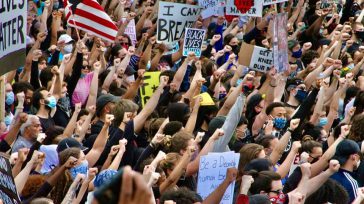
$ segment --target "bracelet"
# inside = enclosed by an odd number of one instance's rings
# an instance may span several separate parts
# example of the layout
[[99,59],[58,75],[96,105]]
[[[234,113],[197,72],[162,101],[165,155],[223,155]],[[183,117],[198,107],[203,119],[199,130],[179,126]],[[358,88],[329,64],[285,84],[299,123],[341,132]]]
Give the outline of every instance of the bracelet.
[[292,134],[292,133],[295,131],[289,128],[286,130]]

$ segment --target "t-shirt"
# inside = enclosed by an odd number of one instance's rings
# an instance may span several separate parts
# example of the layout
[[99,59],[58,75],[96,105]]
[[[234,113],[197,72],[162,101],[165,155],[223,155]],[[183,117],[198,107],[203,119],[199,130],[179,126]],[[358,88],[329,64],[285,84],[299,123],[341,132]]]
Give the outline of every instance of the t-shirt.
[[72,96],[72,104],[81,103],[84,105],[86,104],[89,94],[90,90],[91,82],[93,78],[94,73],[92,72],[90,73],[88,73],[84,78],[80,78],[78,81]]
[[30,148],[32,146],[33,142],[21,136],[19,136],[15,142],[12,148],[12,153],[17,152],[18,152],[19,149],[24,148]]
[[48,129],[56,125],[55,124],[55,123],[52,117],[47,118],[43,118],[39,117],[40,123],[41,123],[42,131],[44,132]]
[[357,175],[353,172],[350,172],[346,170],[340,168],[338,172],[331,176],[331,178],[335,180],[339,183],[345,188],[349,195],[350,199],[350,204],[357,196],[357,191],[359,187],[362,187],[359,184]]

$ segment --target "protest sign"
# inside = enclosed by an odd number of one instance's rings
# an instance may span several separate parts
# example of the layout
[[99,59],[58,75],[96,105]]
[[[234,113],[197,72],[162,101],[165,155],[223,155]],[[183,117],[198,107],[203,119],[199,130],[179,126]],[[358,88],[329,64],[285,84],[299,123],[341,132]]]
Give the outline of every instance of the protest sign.
[[249,67],[251,69],[262,72],[266,72],[273,64],[273,53],[271,50],[261,47],[243,43],[240,50],[239,55],[239,64]]
[[288,57],[287,32],[286,28],[287,22],[287,17],[286,13],[280,13],[276,15],[275,14],[273,21],[273,59],[275,68],[277,69],[279,73],[283,72],[289,68]]
[[184,41],[183,50],[183,56],[187,56],[189,52],[194,52],[197,58],[201,56],[201,50],[203,42],[205,36],[206,30],[202,29],[198,29],[186,28]]
[[213,15],[224,15],[224,11],[225,1],[219,0],[199,0],[198,3],[198,5],[202,7],[203,9],[201,13],[202,18],[205,19],[212,16]]
[[200,96],[202,100],[200,101],[200,105],[203,106],[208,106],[215,105],[215,103],[211,97],[207,92],[203,92],[205,93],[202,93],[194,97],[194,98],[198,98],[196,97]]
[[0,199],[2,199],[3,203],[10,204],[19,204],[21,203],[18,195],[12,174],[12,171],[10,163],[7,155],[0,153]]
[[27,16],[27,1],[9,1],[6,5],[4,0],[2,5],[0,3],[0,68],[0,75],[2,75],[21,66],[24,66],[25,60],[26,34]]
[[186,27],[188,28],[192,27],[192,26],[197,19],[201,12],[202,8],[198,6],[191,5],[159,1],[159,5],[157,25],[157,42],[171,43],[179,40],[184,33]]
[[[246,8],[250,8],[250,9],[243,13],[239,10],[235,4],[234,0],[227,0],[226,9],[226,14],[228,15],[243,16],[262,17],[263,4],[263,0],[254,0],[254,5],[253,5],[250,7],[250,4],[247,5]],[[244,5],[237,5],[239,6],[244,9]],[[240,3],[243,4],[244,2]]]
[[[128,24],[126,28],[125,29],[124,34],[128,35],[130,38],[132,42],[132,45],[135,46],[137,41],[136,32],[135,24],[135,20],[133,18]],[[123,22],[125,22],[125,20],[127,19],[123,18]]]
[[[226,176],[226,170],[231,167],[239,168],[238,167],[240,155],[241,154],[230,151],[232,152],[216,153],[209,153],[208,155],[202,156],[200,160],[198,178],[197,193],[204,199],[218,187],[224,180]],[[235,182],[232,182],[226,190],[220,204],[233,204],[234,190]]]
[[289,0],[263,0],[263,5],[265,6],[266,5],[270,5],[278,3],[280,3],[288,1]]
[[140,93],[141,97],[142,107],[144,107],[146,103],[155,91],[158,88],[160,79],[159,80],[160,72],[158,71],[156,72],[145,72],[144,75],[143,80],[143,84],[140,89]]

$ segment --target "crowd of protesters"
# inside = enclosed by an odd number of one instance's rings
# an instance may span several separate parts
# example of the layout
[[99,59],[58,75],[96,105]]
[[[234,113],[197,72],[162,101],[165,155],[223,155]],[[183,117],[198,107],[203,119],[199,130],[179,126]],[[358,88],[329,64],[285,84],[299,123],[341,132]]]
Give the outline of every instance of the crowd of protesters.
[[[260,203],[344,203],[362,203],[364,199],[364,167],[362,153],[364,149],[364,28],[363,24],[364,4],[361,0],[334,1],[329,7],[321,8],[321,2],[313,0],[287,1],[277,6],[263,6],[263,17],[248,17],[243,24],[238,16],[214,16],[197,19],[192,27],[207,30],[200,58],[192,52],[183,57],[183,36],[177,44],[158,43],[156,38],[158,13],[158,0],[100,0],[100,4],[118,27],[118,35],[112,44],[89,33],[67,26],[64,14],[64,2],[58,0],[28,1],[27,26],[27,53],[24,66],[6,74],[2,79],[5,83],[5,117],[0,126],[0,151],[9,156],[16,189],[22,203],[41,204],[81,203],[164,204],[220,203],[227,187],[235,181],[234,204]],[[238,63],[239,53],[245,54],[240,48],[245,43],[272,49],[273,43],[272,19],[275,13],[288,12],[287,36],[289,68],[280,74],[273,65],[266,73],[255,71]],[[213,152],[220,153],[232,150],[240,154],[238,169],[228,167],[224,181],[204,200],[197,192],[198,171],[201,157]],[[140,90],[145,72],[160,71],[160,83],[143,108]],[[135,20],[136,42],[123,32],[131,20]],[[201,93],[207,93],[214,101],[214,105],[201,105]],[[183,4],[198,4],[198,1],[188,0]],[[10,203],[2,198],[2,203]]]

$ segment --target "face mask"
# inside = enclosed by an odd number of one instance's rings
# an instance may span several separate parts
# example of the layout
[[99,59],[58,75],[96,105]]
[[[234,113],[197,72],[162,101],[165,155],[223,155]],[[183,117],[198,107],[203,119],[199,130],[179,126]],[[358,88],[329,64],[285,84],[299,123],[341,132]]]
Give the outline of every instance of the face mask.
[[59,2],[54,2],[53,5],[53,9],[56,10],[59,8]]
[[87,175],[88,169],[88,162],[87,160],[83,160],[81,164],[72,168],[70,168],[71,178],[72,176],[73,180],[76,178],[77,174],[82,174]]
[[323,31],[325,30],[321,29],[320,30],[319,32],[322,37],[323,35]]
[[270,197],[270,200],[272,204],[282,204],[286,202],[286,195],[281,192],[280,191],[279,195]]
[[85,78],[86,74],[81,73],[80,78]]
[[227,93],[220,93],[219,96],[219,100],[221,100],[225,98],[226,94]]
[[356,66],[352,63],[347,66],[350,70],[351,70]]
[[9,126],[10,125],[12,120],[11,119],[10,115],[7,115],[4,119],[4,124],[5,122],[6,126]]
[[56,107],[57,101],[55,97],[53,96],[49,97],[48,96],[47,101],[48,101],[47,106],[53,109],[54,108]]
[[299,51],[292,52],[292,55],[290,55],[294,58],[300,58],[302,55],[302,49],[297,50]]
[[12,92],[7,92],[6,95],[6,101],[5,101],[8,106],[9,104],[9,106],[13,104],[14,102],[14,93]]
[[302,90],[297,90],[297,92],[295,96],[296,99],[300,102],[302,102],[307,96],[307,92]]
[[275,127],[278,129],[282,129],[286,126],[286,122],[287,122],[286,118],[274,118],[273,122]]
[[241,32],[240,32],[236,34],[236,38],[240,41],[242,41],[244,36],[245,35]]
[[231,46],[232,48],[232,52],[237,55],[238,55],[240,49],[238,45]]
[[328,122],[328,121],[327,117],[323,118],[320,118],[319,121],[319,126],[321,127],[325,126]]
[[364,31],[356,31],[355,33],[358,38],[362,40],[364,40]]
[[64,50],[65,54],[67,54],[71,53],[73,49],[73,45],[72,44],[68,44],[64,46]]

